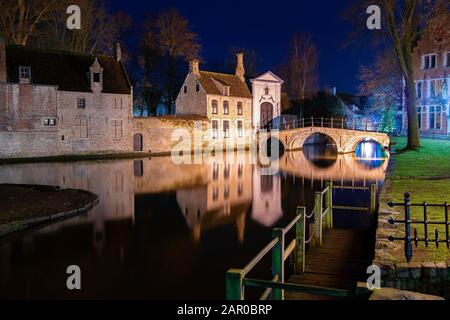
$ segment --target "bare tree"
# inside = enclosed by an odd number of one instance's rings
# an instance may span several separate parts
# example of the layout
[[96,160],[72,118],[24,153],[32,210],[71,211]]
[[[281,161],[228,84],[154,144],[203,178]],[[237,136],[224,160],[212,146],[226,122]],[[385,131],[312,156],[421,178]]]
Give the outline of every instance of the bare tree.
[[35,36],[39,33],[38,26],[50,19],[50,10],[56,6],[58,0],[0,0],[0,29],[7,41],[10,43],[22,45],[26,45],[31,36]]
[[[436,13],[436,9],[441,6],[448,7],[448,2],[437,0],[371,0],[369,1],[361,1],[355,2],[352,12],[359,11],[352,15],[352,21],[356,22],[359,27],[360,33],[364,39],[369,35],[378,40],[377,45],[383,44],[392,47],[395,53],[395,61],[401,73],[404,83],[404,92],[408,123],[408,136],[407,149],[416,149],[420,147],[420,143],[418,122],[416,104],[416,91],[414,79],[414,72],[412,62],[412,51],[423,32],[427,31],[427,23],[430,17]],[[366,10],[369,5],[378,5],[382,10],[382,28],[379,32],[367,30],[366,25]]]
[[[42,35],[33,41],[37,46],[62,49],[74,52],[86,54],[111,53],[112,44],[120,40],[122,36],[131,24],[131,18],[123,12],[111,14],[104,0],[59,0],[57,5],[53,7],[50,13],[52,18],[41,27],[42,31]],[[69,30],[66,26],[67,15],[66,8],[73,4],[78,5],[82,11],[81,30]]]
[[143,62],[148,78],[148,88],[154,88],[157,84],[162,93],[166,106],[171,113],[174,113],[174,104],[182,76],[180,71],[183,70],[184,62],[193,58],[197,58],[201,47],[199,43],[198,35],[192,31],[186,18],[181,16],[179,12],[174,9],[171,9],[162,13],[153,21],[147,22],[147,32],[144,38],[143,53]]
[[318,79],[317,67],[318,65],[318,50],[312,39],[312,36],[308,34],[298,34],[291,38],[289,59],[283,68],[284,72],[283,73],[286,80],[289,94],[291,98],[300,102],[300,113],[302,112],[307,95],[316,91]]

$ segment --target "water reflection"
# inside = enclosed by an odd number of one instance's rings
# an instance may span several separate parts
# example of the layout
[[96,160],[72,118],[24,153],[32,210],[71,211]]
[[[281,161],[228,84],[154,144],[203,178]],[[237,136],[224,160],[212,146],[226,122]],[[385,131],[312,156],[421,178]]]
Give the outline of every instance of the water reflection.
[[386,151],[381,148],[376,142],[368,140],[369,141],[364,141],[358,145],[355,151],[355,154],[358,159],[358,162],[366,168],[370,169],[382,167],[385,162],[386,155]]
[[[337,180],[347,183],[366,183],[383,180],[386,165],[373,169],[360,165],[354,156],[338,156],[326,166],[318,166],[310,161],[303,152],[286,152],[279,161],[280,173],[273,176],[262,175],[260,168],[243,159],[230,163],[222,163],[213,159],[206,165],[174,165],[169,158],[159,158],[136,160],[10,165],[0,167],[0,182],[53,185],[65,188],[79,188],[89,190],[99,195],[100,203],[88,214],[0,241],[0,297],[19,298],[91,298],[95,297],[114,298],[224,298],[224,274],[229,267],[242,266],[268,242],[273,227],[285,226],[294,216],[296,206],[305,205],[311,209],[314,192],[322,188],[324,180]],[[65,287],[67,265],[78,264],[86,277],[83,292],[68,292]],[[313,157],[328,156],[326,151],[312,151]]]

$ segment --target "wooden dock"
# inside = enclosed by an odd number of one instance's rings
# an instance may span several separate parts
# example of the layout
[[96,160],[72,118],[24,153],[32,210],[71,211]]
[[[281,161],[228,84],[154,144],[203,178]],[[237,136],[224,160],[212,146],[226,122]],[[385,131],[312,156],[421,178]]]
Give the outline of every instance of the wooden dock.
[[[366,282],[368,276],[366,273],[367,267],[371,265],[372,257],[374,250],[373,246],[372,233],[369,229],[361,231],[340,229],[331,229],[325,231],[323,235],[323,245],[320,247],[314,247],[307,251],[306,256],[306,264],[305,273],[298,275],[292,275],[287,282],[305,285],[310,285],[347,290],[354,290],[358,281]],[[286,292],[284,297],[288,300],[335,300],[339,298],[324,297],[301,293]]]

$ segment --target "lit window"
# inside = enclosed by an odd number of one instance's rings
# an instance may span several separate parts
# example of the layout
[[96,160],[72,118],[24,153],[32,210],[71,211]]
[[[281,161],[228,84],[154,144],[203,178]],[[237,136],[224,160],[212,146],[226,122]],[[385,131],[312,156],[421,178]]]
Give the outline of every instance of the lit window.
[[212,100],[212,114],[218,114],[218,101],[216,100]]
[[77,98],[77,109],[85,109],[86,107],[86,99],[84,98]]
[[223,111],[224,115],[228,115],[229,113],[229,103],[228,101],[224,101],[223,104]]
[[243,115],[243,106],[242,102],[238,102],[237,105],[237,114],[239,115]]

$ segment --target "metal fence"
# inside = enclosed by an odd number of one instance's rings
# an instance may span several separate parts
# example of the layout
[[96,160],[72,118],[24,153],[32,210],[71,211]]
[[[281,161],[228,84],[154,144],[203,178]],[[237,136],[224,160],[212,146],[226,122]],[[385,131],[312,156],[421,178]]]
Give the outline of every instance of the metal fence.
[[[413,244],[414,242],[416,249],[420,243],[424,243],[427,248],[431,242],[438,248],[440,244],[445,244],[448,250],[450,247],[450,243],[449,230],[450,226],[449,217],[449,209],[450,205],[446,202],[442,204],[429,204],[425,202],[418,204],[411,204],[410,193],[404,193],[404,203],[389,203],[389,207],[402,207],[404,210],[404,220],[397,220],[393,218],[389,218],[389,223],[393,225],[398,224],[404,224],[405,237],[397,237],[393,236],[389,237],[389,241],[404,241],[404,251],[407,262],[411,261],[413,257]],[[439,208],[443,209],[443,221],[435,221],[429,220],[429,208]],[[418,207],[423,209],[423,220],[411,220],[411,207]],[[434,226],[445,226],[445,236],[442,240],[440,237],[440,233],[437,227],[432,231],[433,237],[429,237],[430,229]],[[420,238],[416,227],[412,233],[411,231],[412,225],[422,225],[424,230],[424,236]]]

